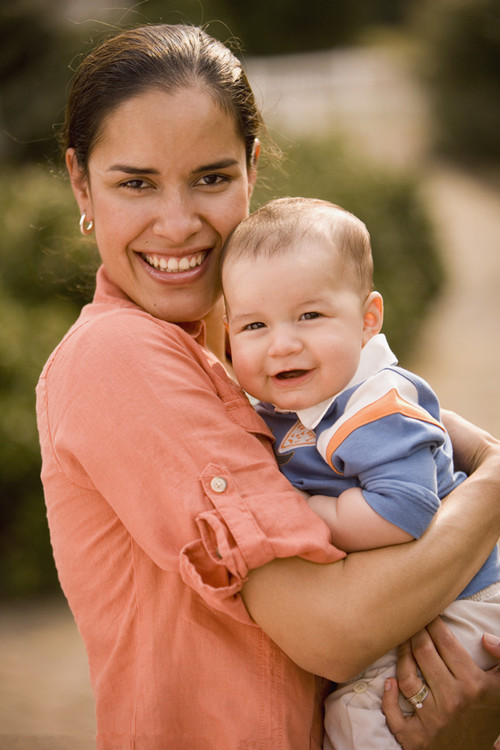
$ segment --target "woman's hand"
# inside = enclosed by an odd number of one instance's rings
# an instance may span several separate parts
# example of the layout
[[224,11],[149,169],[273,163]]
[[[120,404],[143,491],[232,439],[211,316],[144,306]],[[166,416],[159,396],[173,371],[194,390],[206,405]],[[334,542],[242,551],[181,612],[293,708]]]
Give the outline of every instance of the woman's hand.
[[495,438],[485,431],[461,417],[455,413],[442,409],[441,416],[444,424],[452,440],[455,466],[469,474],[473,472],[487,457],[500,456],[500,441]]
[[[485,672],[479,668],[443,622],[438,618],[430,624],[426,630],[421,631],[400,647],[398,658],[398,679],[400,691],[407,697],[414,695],[422,686],[422,680],[417,671],[419,667],[429,688],[429,693],[412,717],[404,717],[398,703],[398,685],[395,679],[388,680],[383,701],[383,707],[389,727],[404,750],[500,750],[500,743],[494,744],[500,737],[500,665]],[[489,653],[500,661],[500,638],[491,635],[490,640],[483,636],[483,645]]]

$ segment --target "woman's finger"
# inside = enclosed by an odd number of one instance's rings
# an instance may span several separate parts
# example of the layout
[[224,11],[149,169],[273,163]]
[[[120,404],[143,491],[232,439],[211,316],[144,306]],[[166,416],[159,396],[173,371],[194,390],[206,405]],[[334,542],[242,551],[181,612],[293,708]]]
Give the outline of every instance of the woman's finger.
[[416,658],[421,668],[429,668],[430,660],[436,663],[430,665],[435,668],[438,661],[442,664],[455,676],[463,675],[464,673],[468,674],[473,666],[478,669],[465,648],[458,640],[452,631],[446,625],[441,618],[437,618],[427,626],[427,631],[435,648],[435,652],[439,654],[440,659],[436,660],[432,658],[434,655],[430,649],[423,649],[419,653],[417,649]]
[[485,649],[495,658],[500,662],[500,637],[497,635],[487,633],[482,636],[482,643]]
[[416,693],[420,688],[422,684],[422,680],[418,673],[418,669],[416,661],[414,657],[411,642],[409,640],[398,646],[397,659],[397,678],[400,691],[406,696],[410,696]]
[[437,750],[438,746],[433,743],[439,732],[442,725],[435,709],[429,704],[425,711],[427,715],[427,721],[422,720],[424,709],[418,710],[412,715],[405,715],[401,709],[399,699],[400,693],[397,681],[393,678],[388,678],[385,683],[382,701],[382,708],[385,715],[388,727],[396,739],[404,750]]
[[[430,747],[429,740],[438,730],[439,718],[430,688],[419,708],[407,703],[404,714],[401,707],[400,696],[401,692],[407,699],[420,693],[424,685],[424,680],[420,674],[413,654],[411,642],[407,641],[398,647],[397,668],[397,680],[391,678],[386,681],[382,704],[388,727],[404,750],[416,750],[420,748]],[[422,715],[425,711],[425,722]]]
[[431,689],[435,702],[443,712],[456,715],[468,705],[477,701],[484,683],[484,674],[474,661],[470,655],[442,620],[438,618],[428,625],[425,635],[419,634],[412,639],[412,649],[416,660],[420,669]]
[[385,715],[388,727],[400,744],[403,744],[404,734],[408,718],[402,712],[399,703],[399,689],[397,681],[393,678],[386,679],[384,687],[384,693],[382,699],[382,708]]

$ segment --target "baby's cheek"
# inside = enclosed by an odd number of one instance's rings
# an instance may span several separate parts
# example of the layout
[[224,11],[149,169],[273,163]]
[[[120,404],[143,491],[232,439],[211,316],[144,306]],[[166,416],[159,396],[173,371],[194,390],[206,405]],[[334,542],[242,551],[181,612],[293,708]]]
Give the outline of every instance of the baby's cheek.
[[[260,368],[256,357],[248,356],[236,356],[236,365],[233,359],[233,367],[236,378],[245,391],[253,395],[260,393],[263,387],[263,378],[262,369]],[[258,394],[256,398],[261,398]]]

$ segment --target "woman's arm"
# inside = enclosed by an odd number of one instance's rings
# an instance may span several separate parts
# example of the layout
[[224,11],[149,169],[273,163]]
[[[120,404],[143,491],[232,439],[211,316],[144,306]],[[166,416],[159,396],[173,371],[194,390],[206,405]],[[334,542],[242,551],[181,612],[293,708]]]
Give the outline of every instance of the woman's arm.
[[[484,672],[478,667],[445,624],[438,618],[425,629],[417,634],[399,648],[398,661],[398,684],[395,679],[388,680],[383,700],[383,706],[389,727],[405,750],[491,750],[498,736],[500,746],[500,665]],[[417,673],[417,660],[420,671],[424,675],[430,691],[421,708],[411,717],[404,717],[398,704],[399,688],[407,696],[415,694],[422,685],[422,679]],[[500,638],[491,636],[491,644],[483,636],[483,643],[489,652],[500,661]]]
[[317,565],[297,558],[276,560],[251,572],[242,592],[247,609],[258,624],[294,661],[307,670],[323,675],[335,681],[343,681],[353,676],[386,651],[405,640],[437,616],[460,592],[486,559],[500,536],[500,442],[463,420],[455,421],[452,429],[459,448],[461,464],[473,475],[450,494],[421,539],[397,546],[351,554],[345,559],[330,565]]

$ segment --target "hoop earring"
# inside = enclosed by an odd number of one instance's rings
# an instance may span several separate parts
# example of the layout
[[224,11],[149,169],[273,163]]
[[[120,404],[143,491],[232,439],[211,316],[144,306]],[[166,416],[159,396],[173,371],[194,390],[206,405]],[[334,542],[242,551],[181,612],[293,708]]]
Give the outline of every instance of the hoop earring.
[[94,225],[93,220],[91,220],[86,224],[86,212],[83,212],[80,218],[79,224],[79,228],[82,235],[86,236],[90,235],[93,229]]

